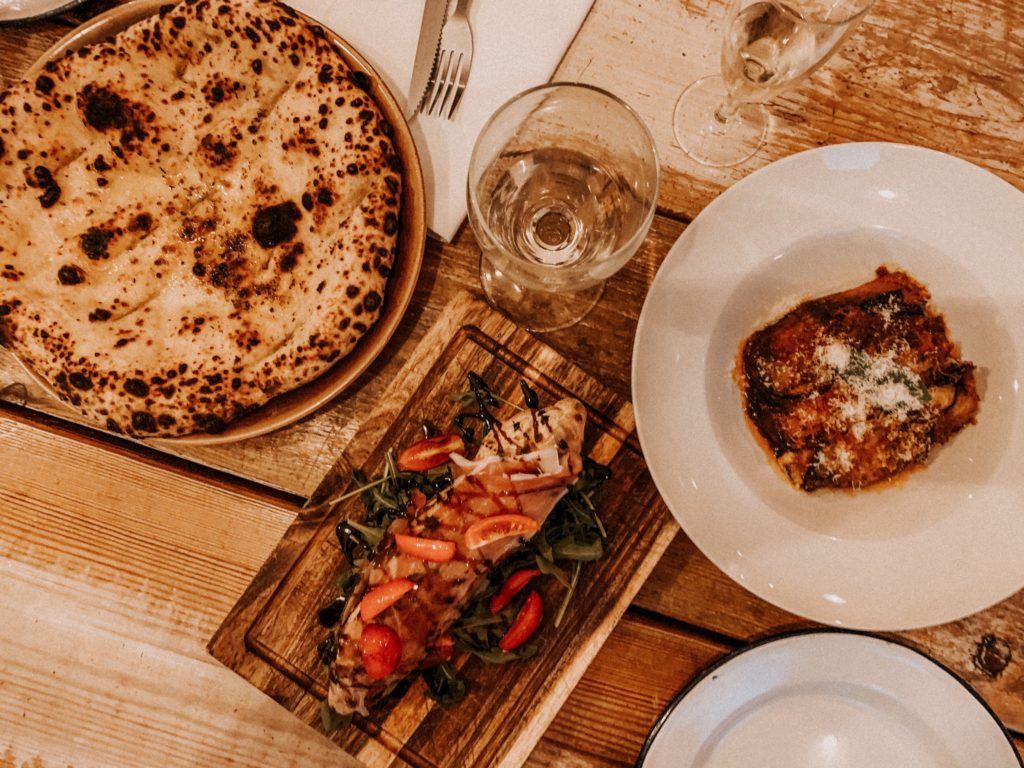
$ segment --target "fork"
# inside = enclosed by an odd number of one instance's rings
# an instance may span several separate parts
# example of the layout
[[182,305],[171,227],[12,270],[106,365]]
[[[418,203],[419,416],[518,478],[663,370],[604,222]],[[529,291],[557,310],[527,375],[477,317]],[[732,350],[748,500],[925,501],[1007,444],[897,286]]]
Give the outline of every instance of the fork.
[[468,19],[468,10],[471,0],[456,0],[455,8],[443,27],[439,50],[438,62],[429,85],[424,110],[428,115],[448,119],[452,119],[463,95],[470,72],[473,58],[473,35]]

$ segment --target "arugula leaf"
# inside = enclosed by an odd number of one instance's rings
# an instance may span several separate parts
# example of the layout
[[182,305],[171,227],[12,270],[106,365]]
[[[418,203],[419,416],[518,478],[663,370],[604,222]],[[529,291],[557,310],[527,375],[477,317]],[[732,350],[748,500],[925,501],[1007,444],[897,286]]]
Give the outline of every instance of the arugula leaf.
[[378,546],[383,537],[385,529],[382,527],[376,527],[365,525],[347,518],[346,523],[352,528],[360,533],[368,548],[372,550]]
[[560,626],[565,614],[567,608],[578,582],[582,568],[582,561],[578,560],[573,563],[573,572],[570,584],[564,596],[554,620],[554,625],[556,628]]
[[534,644],[525,644],[511,651],[471,649],[471,652],[485,662],[495,664],[506,664],[510,662],[526,660],[535,656],[538,652],[538,646]]
[[548,555],[545,555],[539,550],[535,556],[535,562],[538,568],[542,573],[552,576],[568,589],[570,582],[563,569],[556,565],[553,559],[553,553],[550,547],[546,543]]
[[[567,491],[538,532],[520,548],[503,559],[486,586],[474,598],[449,630],[457,648],[490,663],[502,664],[530,658],[538,653],[536,644],[525,644],[507,653],[498,646],[526,598],[525,591],[495,616],[489,611],[490,598],[514,571],[535,567],[566,587],[553,625],[560,626],[578,584],[584,563],[602,558],[608,534],[597,512],[601,488],[611,475],[609,468],[585,457],[583,468],[575,484]],[[338,588],[344,595],[350,594],[358,580],[359,569],[372,554],[394,520],[407,514],[414,490],[431,499],[452,485],[451,467],[443,466],[423,474],[398,470],[393,451],[386,452],[381,475],[369,481],[361,472],[352,473],[356,487],[329,503],[334,503],[358,495],[362,498],[365,513],[361,521],[347,519],[338,524],[338,535],[353,567],[337,576]],[[468,442],[475,440],[471,422],[482,422],[484,435],[497,422],[490,409],[510,402],[494,394],[479,375],[469,373],[469,390],[449,396],[461,409],[454,422]],[[466,696],[467,682],[452,665],[446,662],[421,672],[427,687],[427,695],[443,704],[455,704]],[[536,408],[537,395],[524,381],[520,385],[526,406]]]
[[465,697],[467,690],[467,684],[465,679],[461,677],[451,664],[447,662],[442,662],[436,666],[422,671],[421,674],[427,686],[426,695],[443,705],[450,705],[458,703]]
[[321,723],[325,733],[329,734],[341,728],[348,727],[351,723],[353,716],[352,714],[342,715],[335,711],[325,698],[321,703],[320,713],[321,715]]

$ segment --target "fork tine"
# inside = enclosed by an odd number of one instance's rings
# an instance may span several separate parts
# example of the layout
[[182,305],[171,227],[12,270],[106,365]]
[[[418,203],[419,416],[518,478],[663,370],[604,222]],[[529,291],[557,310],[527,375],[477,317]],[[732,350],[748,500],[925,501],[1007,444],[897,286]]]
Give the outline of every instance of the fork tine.
[[445,119],[450,119],[454,106],[454,101],[460,76],[463,69],[463,55],[460,51],[455,59],[456,54],[453,51],[453,63],[449,70],[444,97],[438,109],[438,114]]
[[437,65],[426,90],[421,111],[427,115],[449,120],[453,119],[466,87],[473,58],[473,38],[467,15],[471,0],[457,0],[455,6],[444,26]]
[[438,103],[437,99],[443,91],[447,82],[448,76],[447,72],[451,57],[451,51],[444,50],[439,54],[438,64],[434,72],[431,90],[424,103],[425,104],[424,111],[429,115],[433,116]]
[[448,120],[452,120],[463,95],[468,77],[468,67],[463,64],[461,56],[460,58],[460,66],[458,74],[457,83],[451,105],[447,115]]

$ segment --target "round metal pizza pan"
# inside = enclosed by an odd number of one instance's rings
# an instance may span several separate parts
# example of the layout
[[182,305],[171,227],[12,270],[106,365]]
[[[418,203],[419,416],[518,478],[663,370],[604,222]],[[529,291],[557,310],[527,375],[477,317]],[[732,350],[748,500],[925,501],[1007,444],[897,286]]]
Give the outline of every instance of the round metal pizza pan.
[[[170,448],[224,444],[261,435],[289,425],[315,412],[350,387],[367,369],[384,349],[396,330],[412,298],[422,263],[426,239],[424,182],[419,156],[399,103],[367,60],[335,31],[323,28],[352,70],[366,74],[370,82],[369,91],[394,129],[392,141],[403,166],[402,210],[399,227],[398,246],[380,317],[352,351],[319,377],[288,392],[275,397],[254,411],[229,423],[223,431],[213,434],[198,432],[176,438],[150,438],[145,442]],[[27,79],[38,73],[46,63],[78,48],[108,39],[129,26],[157,12],[167,0],[133,0],[98,15],[66,35],[40,57],[24,75]],[[37,382],[52,393],[52,387],[31,370],[27,369]],[[321,25],[306,15],[309,24]]]

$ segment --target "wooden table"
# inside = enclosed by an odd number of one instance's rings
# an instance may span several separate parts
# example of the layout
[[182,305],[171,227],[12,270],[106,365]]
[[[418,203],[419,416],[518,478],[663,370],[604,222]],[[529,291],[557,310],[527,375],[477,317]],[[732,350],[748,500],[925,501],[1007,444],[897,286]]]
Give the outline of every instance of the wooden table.
[[[279,432],[226,446],[163,452],[76,425],[32,386],[4,352],[0,366],[0,652],[0,766],[301,766],[342,764],[336,747],[209,657],[203,647],[375,401],[457,289],[477,291],[477,245],[465,226],[451,246],[430,242],[413,306],[386,351],[352,389],[315,415]],[[924,0],[881,0],[840,53],[806,83],[774,102],[771,142],[755,158],[733,169],[713,170],[692,163],[673,142],[670,113],[682,85],[716,68],[722,1],[598,0],[558,70],[557,79],[590,82],[617,92],[640,112],[655,134],[665,169],[658,216],[640,254],[613,280],[596,310],[577,327],[546,335],[543,340],[614,390],[628,397],[631,344],[645,293],[669,247],[699,212],[727,186],[771,161],[810,147],[853,140],[884,140],[924,145],[971,160],[1024,189],[1024,7],[1015,0],[966,0],[939,4]],[[530,766],[618,766],[632,764],[649,729],[667,702],[703,665],[754,639],[809,624],[744,592],[679,534],[527,761]],[[1024,733],[1024,600],[1019,594],[988,610],[949,625],[903,633],[900,637],[951,667],[979,692],[1016,734]],[[0,29],[0,80],[11,82],[56,39],[103,7],[96,1],[55,19]]]

